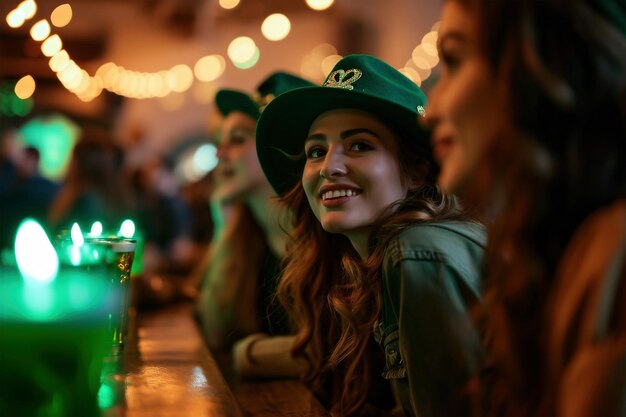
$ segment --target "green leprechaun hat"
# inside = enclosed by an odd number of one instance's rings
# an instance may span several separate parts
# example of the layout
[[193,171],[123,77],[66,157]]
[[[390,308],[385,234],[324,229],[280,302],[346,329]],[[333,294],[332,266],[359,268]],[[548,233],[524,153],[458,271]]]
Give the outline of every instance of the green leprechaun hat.
[[258,122],[257,129],[257,153],[264,173],[278,195],[283,195],[294,187],[300,180],[305,161],[304,152],[304,143],[312,122],[324,112],[335,109],[350,108],[367,111],[392,124],[410,140],[422,141],[423,146],[429,148],[429,134],[416,123],[416,117],[425,115],[426,96],[416,84],[394,68],[373,56],[358,54],[347,56],[338,61],[322,86],[300,88],[284,93],[268,104]]
[[229,89],[223,89],[218,91],[215,98],[216,105],[221,114],[225,116],[234,111],[239,111],[245,113],[257,121],[264,107],[275,97],[283,93],[296,88],[315,86],[315,84],[292,74],[285,72],[279,71],[273,73],[269,76],[258,86],[255,95],[250,95],[242,91]]

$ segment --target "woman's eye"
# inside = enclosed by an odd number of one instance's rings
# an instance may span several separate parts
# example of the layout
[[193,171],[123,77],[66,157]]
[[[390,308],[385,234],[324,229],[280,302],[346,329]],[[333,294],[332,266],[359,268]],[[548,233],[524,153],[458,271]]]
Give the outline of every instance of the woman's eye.
[[453,72],[458,68],[459,64],[459,60],[455,55],[447,53],[442,51],[441,55],[440,53],[441,60],[445,69],[449,72]]
[[371,150],[374,148],[367,142],[354,142],[350,145],[349,149],[353,151],[361,152]]
[[465,54],[466,49],[462,44],[455,40],[447,40],[441,43],[440,48],[439,55],[442,63],[442,67],[449,72],[453,72],[460,66],[462,58]]
[[245,137],[240,135],[235,135],[237,136],[232,136],[230,137],[228,142],[231,144],[233,144],[237,145],[245,143],[246,139]]
[[313,147],[306,151],[306,155],[307,159],[314,159],[322,157],[325,155],[325,151],[323,148],[317,147]]

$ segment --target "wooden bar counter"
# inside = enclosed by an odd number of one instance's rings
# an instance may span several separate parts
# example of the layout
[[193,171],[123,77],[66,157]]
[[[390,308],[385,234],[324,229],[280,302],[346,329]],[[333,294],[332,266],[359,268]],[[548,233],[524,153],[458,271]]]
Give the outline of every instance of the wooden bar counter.
[[327,412],[299,380],[250,381],[238,381],[228,369],[221,370],[213,356],[206,346],[194,319],[191,306],[186,304],[178,304],[158,310],[141,312],[135,318],[131,318],[130,334],[122,354],[107,358],[104,380],[107,387],[99,399],[103,417],[145,417],[280,416],[330,416]]

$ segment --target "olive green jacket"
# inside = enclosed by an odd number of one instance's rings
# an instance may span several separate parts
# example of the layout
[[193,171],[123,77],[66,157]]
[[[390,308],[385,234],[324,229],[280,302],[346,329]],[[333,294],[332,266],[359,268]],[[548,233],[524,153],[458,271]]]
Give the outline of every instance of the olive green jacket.
[[386,363],[382,376],[391,380],[406,415],[433,416],[459,416],[471,414],[467,399],[461,394],[469,378],[478,370],[483,358],[479,332],[469,316],[470,307],[480,302],[480,270],[486,238],[484,228],[478,224],[466,222],[419,224],[405,230],[392,240],[386,250],[382,283],[382,315],[377,339],[384,351]]

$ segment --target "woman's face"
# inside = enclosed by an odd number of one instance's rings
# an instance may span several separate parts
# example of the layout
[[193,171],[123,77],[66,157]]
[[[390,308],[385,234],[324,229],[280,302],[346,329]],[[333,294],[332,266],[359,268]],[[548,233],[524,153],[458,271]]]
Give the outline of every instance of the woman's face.
[[232,112],[224,118],[221,128],[221,138],[217,152],[219,163],[215,171],[216,188],[214,194],[227,201],[240,201],[260,187],[268,185],[257,158],[255,133],[256,123],[252,117],[240,112]]
[[439,47],[441,62],[441,73],[438,82],[430,91],[426,122],[432,129],[432,140],[435,157],[441,165],[441,170],[438,180],[439,185],[447,191],[462,194],[473,181],[475,175],[483,163],[487,162],[485,156],[487,151],[501,129],[509,123],[507,108],[504,99],[506,89],[498,87],[499,82],[482,49],[479,37],[479,25],[478,10],[457,0],[447,0],[444,6],[439,31]]
[[397,139],[392,131],[371,115],[365,112],[348,109],[328,111],[320,116],[312,123],[305,145],[306,161],[302,177],[302,182],[310,207],[325,230],[332,233],[341,233],[347,236],[355,246],[366,244],[372,224],[387,210],[391,204],[407,195],[408,185],[402,172],[398,157]]

